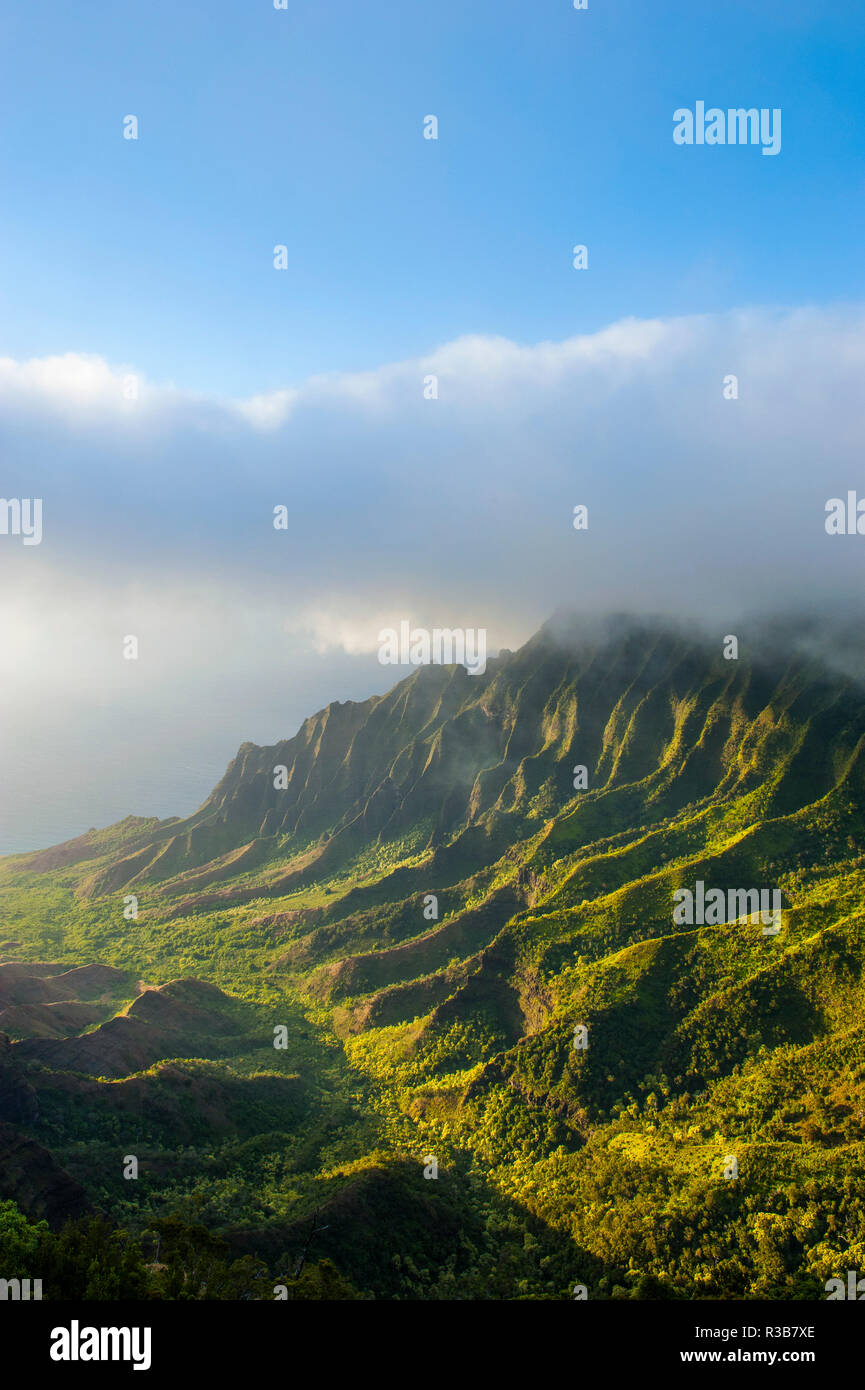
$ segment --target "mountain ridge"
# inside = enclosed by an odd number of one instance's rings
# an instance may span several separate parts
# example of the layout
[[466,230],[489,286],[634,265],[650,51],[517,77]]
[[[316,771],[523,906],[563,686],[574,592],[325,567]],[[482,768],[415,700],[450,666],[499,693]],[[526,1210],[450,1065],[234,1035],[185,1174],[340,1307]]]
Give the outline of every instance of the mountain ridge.
[[[292,738],[264,748],[244,743],[201,808],[187,819],[125,821],[60,848],[0,862],[0,913],[37,959],[100,960],[145,979],[195,975],[288,1021],[310,1115],[300,1125],[327,1123],[332,1093],[363,1095],[342,1108],[339,1183],[403,1183],[422,1153],[437,1153],[462,1193],[467,1162],[490,1202],[509,1201],[557,1262],[566,1246],[597,1298],[655,1279],[673,1296],[815,1296],[820,1280],[848,1257],[821,1216],[804,1228],[799,1189],[848,1226],[862,1211],[837,1171],[863,1171],[865,950],[865,691],[857,678],[820,660],[808,629],[776,630],[728,661],[717,641],[653,621],[590,623],[560,617],[477,677],[446,666],[417,669],[381,697],[319,711]],[[725,895],[763,888],[781,893],[781,929],[772,936],[746,917],[677,925],[673,894],[700,881]],[[309,1139],[290,1183],[300,1192],[298,1213],[261,1236],[263,1249],[291,1243],[312,1210],[316,1181],[331,1168]],[[338,1266],[372,1290],[394,1287],[350,1246]],[[47,1039],[23,1045],[33,1059],[85,1055],[88,1046]],[[199,1054],[238,1065],[235,1053],[202,1033]],[[237,1239],[245,1250],[254,1242],[252,1187]],[[740,1157],[743,1179],[727,1183],[718,1165],[725,1154]],[[126,895],[137,896],[138,919],[122,924]],[[660,1246],[645,1234],[647,1219],[667,1234]],[[688,1211],[676,1206],[676,1183],[690,1194]],[[536,1270],[530,1287],[552,1287]]]

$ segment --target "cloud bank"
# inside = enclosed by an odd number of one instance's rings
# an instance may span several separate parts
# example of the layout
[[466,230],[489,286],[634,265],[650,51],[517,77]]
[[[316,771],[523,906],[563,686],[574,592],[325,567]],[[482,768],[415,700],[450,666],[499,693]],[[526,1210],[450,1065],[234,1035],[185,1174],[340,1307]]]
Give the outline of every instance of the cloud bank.
[[[0,816],[0,849],[11,846],[24,793],[44,808],[29,761],[53,731],[52,755],[67,762],[66,789],[83,828],[124,811],[185,812],[199,801],[240,739],[283,737],[320,704],[387,688],[395,674],[375,661],[378,631],[407,618],[419,625],[488,629],[490,650],[518,644],[556,608],[669,612],[730,630],[745,612],[800,608],[835,616],[861,610],[865,537],[826,535],[825,503],[865,485],[863,462],[865,309],[846,307],[620,322],[599,333],[525,347],[500,338],[464,337],[420,358],[358,374],[318,377],[244,400],[208,398],[144,379],[134,366],[71,353],[24,363],[0,358],[0,497],[43,498],[43,542],[27,549],[16,536],[0,535],[0,674],[9,811]],[[181,805],[151,786],[154,757],[191,765]],[[120,643],[127,632],[141,637],[140,661],[123,662]],[[124,739],[127,781],[107,805]],[[576,505],[588,507],[588,529],[573,530]],[[105,777],[95,775],[101,721]],[[286,508],[286,529],[273,528],[275,507]],[[737,377],[738,398],[725,398],[724,381]]]

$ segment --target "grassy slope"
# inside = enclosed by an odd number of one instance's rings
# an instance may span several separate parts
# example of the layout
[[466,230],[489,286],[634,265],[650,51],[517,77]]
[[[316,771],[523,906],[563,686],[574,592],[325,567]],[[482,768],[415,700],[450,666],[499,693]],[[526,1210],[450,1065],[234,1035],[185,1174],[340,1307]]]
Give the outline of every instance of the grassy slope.
[[[8,958],[108,963],[156,985],[180,975],[209,980],[245,1004],[244,1043],[221,1067],[213,1061],[142,1073],[124,1104],[111,1083],[82,1082],[93,1123],[82,1133],[62,1077],[42,1077],[41,1139],[104,1206],[133,1223],[175,1204],[275,1260],[294,1250],[314,1207],[335,1212],[322,1246],[362,1287],[381,1296],[563,1296],[578,1278],[598,1297],[655,1287],[668,1296],[822,1296],[822,1281],[865,1262],[861,1189],[865,1067],[862,1032],[864,698],[853,685],[784,655],[760,663],[726,662],[683,635],[622,625],[596,635],[544,633],[478,678],[435,667],[416,673],[379,700],[329,708],[274,750],[244,746],[204,808],[184,822],[130,821],[39,856],[19,856],[0,864],[0,937],[18,942]],[[775,938],[746,922],[686,929],[672,924],[672,890],[701,880],[718,888],[780,887],[785,925]],[[146,1179],[131,1194],[114,1156],[140,1147]],[[361,1213],[388,1207],[398,1215],[378,1228],[376,1255]],[[589,790],[573,793],[574,764],[589,768]],[[139,921],[123,920],[126,893],[140,897]],[[289,1049],[273,1050],[273,1025],[289,1027]],[[437,1184],[421,1176],[428,1153],[442,1166]],[[589,1027],[589,1049],[573,1049],[575,1024]],[[439,920],[424,917],[426,893],[438,895]],[[287,790],[272,787],[275,765],[289,768]],[[722,1175],[735,1156],[739,1178]]]

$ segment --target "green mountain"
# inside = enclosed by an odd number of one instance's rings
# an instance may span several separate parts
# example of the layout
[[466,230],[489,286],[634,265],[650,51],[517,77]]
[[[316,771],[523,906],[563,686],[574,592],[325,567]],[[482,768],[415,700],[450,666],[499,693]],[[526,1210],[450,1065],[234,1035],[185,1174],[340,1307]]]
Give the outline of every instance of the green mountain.
[[[130,819],[48,850],[0,861],[0,984],[0,1144],[17,1142],[17,1178],[0,1187],[32,1219],[55,1209],[24,1180],[28,1143],[60,1184],[141,1239],[142,1280],[194,1297],[194,1240],[223,1241],[225,1296],[269,1297],[281,1277],[290,1297],[567,1298],[581,1284],[590,1298],[825,1298],[825,1281],[865,1267],[865,1094],[863,853],[865,690],[809,653],[790,627],[768,628],[726,661],[721,644],[663,624],[620,619],[590,624],[563,615],[475,677],[456,667],[421,667],[380,698],[329,706],[274,748],[244,744],[205,804],[188,819]],[[674,919],[675,893],[702,885],[725,905],[692,923]],[[781,921],[748,917],[746,892],[779,893]],[[171,1257],[147,1260],[148,1241],[164,1238]],[[123,1178],[124,1155],[138,1158],[138,1179]]]

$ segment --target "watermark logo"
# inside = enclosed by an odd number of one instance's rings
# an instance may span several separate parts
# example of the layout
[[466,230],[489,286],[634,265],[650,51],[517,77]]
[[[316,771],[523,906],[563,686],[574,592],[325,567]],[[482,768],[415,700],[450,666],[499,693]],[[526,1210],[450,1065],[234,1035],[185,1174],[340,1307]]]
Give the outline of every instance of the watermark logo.
[[51,1333],[50,1358],[56,1361],[132,1361],[134,1370],[149,1370],[151,1363],[151,1350],[152,1332],[150,1328],[110,1327],[80,1327],[78,1320],[72,1320],[69,1327],[55,1327]]
[[382,629],[378,635],[379,646],[378,659],[381,664],[410,665],[440,664],[444,665],[463,664],[470,675],[484,674],[486,667],[486,629],[412,629],[409,622],[404,620],[400,623],[399,632],[392,628]]
[[42,540],[42,513],[43,503],[41,498],[32,499],[0,498],[0,535],[21,536],[24,545],[39,545]]
[[781,109],[731,108],[725,111],[715,107],[707,109],[703,100],[696,102],[694,112],[687,108],[679,108],[673,114],[674,127],[673,140],[678,145],[730,145],[761,144],[763,155],[777,155],[781,149]]
[[851,490],[847,492],[846,502],[841,498],[829,498],[825,505],[826,516],[825,521],[825,529],[828,535],[865,535],[865,498],[859,500],[855,491]]
[[780,889],[729,889],[726,893],[721,889],[706,889],[703,881],[696,881],[695,890],[681,888],[674,891],[673,921],[675,925],[721,925],[745,917],[749,922],[763,921],[765,935],[773,935],[780,932],[782,913]]
[[865,1301],[865,1278],[857,1278],[857,1272],[853,1270],[847,1270],[846,1283],[840,1278],[830,1278],[824,1286],[827,1292],[827,1301],[847,1300],[858,1301]]
[[31,1280],[27,1278],[23,1279],[14,1278],[12,1279],[0,1279],[0,1301],[42,1301],[42,1279]]

